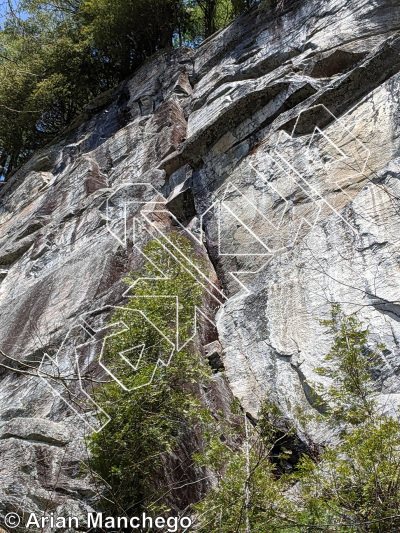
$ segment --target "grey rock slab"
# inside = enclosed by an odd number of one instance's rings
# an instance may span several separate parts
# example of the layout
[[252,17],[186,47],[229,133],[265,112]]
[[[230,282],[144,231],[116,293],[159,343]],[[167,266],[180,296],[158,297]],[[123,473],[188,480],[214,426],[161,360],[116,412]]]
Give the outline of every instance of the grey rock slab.
[[30,418],[14,418],[11,420],[0,425],[0,439],[17,438],[28,440],[41,442],[61,446],[67,444],[71,439],[70,431],[68,429],[64,424],[51,421],[46,419]]
[[[217,372],[201,399],[213,408],[228,413],[233,394],[253,418],[267,395],[273,398],[304,441],[334,442],[335,435],[318,422],[304,422],[304,415],[319,412],[313,398],[313,383],[329,384],[316,373],[333,340],[325,335],[318,320],[328,317],[332,302],[341,302],[346,312],[358,311],[371,332],[371,342],[382,341],[388,346],[374,376],[381,404],[393,412],[399,404],[400,289],[398,260],[400,176],[399,47],[400,7],[397,0],[287,0],[282,11],[255,6],[195,50],[160,52],[118,88],[92,104],[61,138],[36,154],[0,188],[0,363],[0,512],[51,509],[81,513],[96,506],[103,489],[79,471],[87,455],[83,440],[88,430],[43,379],[20,374],[24,362],[37,367],[45,354],[59,353],[61,371],[69,367],[76,343],[85,339],[73,329],[86,313],[99,330],[109,321],[108,306],[125,304],[123,277],[143,264],[141,254],[132,248],[132,220],[126,245],[120,238],[124,231],[123,200],[128,198],[130,220],[145,206],[154,212],[169,197],[180,217],[192,216],[188,228],[203,239],[227,298],[218,315],[218,337],[205,335],[203,353],[217,354],[223,361],[225,373]],[[191,450],[184,448],[165,460],[164,483],[174,483],[172,470]],[[197,482],[193,471],[191,498],[200,497],[213,483]],[[188,429],[187,447],[198,445],[200,436]],[[165,216],[159,219],[159,227],[169,231],[172,222]],[[95,346],[83,356],[89,365],[96,357]],[[188,504],[183,491],[171,505]],[[14,372],[2,367],[13,364]]]

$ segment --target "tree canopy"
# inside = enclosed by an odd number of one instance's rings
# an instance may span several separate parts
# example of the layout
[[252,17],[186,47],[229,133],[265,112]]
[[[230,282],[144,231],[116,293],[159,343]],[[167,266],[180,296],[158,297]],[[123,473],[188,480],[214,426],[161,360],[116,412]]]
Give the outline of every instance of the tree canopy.
[[14,5],[10,0],[7,10],[1,13],[3,22],[0,33],[0,168],[8,176],[37,149],[47,143],[76,117],[93,98],[116,85],[132,73],[149,57],[158,50],[185,45],[195,47],[205,38],[231,22],[235,17],[252,4],[254,0],[17,0]]

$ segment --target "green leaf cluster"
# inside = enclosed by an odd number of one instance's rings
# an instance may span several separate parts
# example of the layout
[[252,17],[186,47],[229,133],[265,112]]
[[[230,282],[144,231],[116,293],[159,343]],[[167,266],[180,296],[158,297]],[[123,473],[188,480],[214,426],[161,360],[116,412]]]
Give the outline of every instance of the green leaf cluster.
[[379,354],[385,347],[379,343],[374,349],[369,346],[370,331],[363,325],[355,314],[346,316],[338,305],[334,305],[332,309],[332,318],[320,322],[325,326],[327,333],[334,336],[334,341],[329,352],[325,358],[326,365],[315,370],[321,375],[327,376],[334,382],[325,393],[320,389],[321,394],[331,403],[329,414],[332,420],[336,422],[343,420],[353,424],[360,423],[373,414],[375,407],[373,382],[371,378],[373,372],[379,365]]
[[48,143],[68,126],[98,95],[113,88],[139,67],[156,51],[182,45],[197,46],[203,38],[229,23],[238,14],[251,4],[247,1],[235,0],[18,0],[16,9],[2,13],[5,22],[0,30],[0,166],[4,175],[9,175],[38,149]]
[[24,20],[10,16],[0,33],[0,166],[4,168],[4,173],[8,175],[36,150],[50,141],[58,132],[62,131],[93,97],[108,88],[109,80],[103,75],[104,69],[101,64],[96,62],[92,53],[90,44],[82,36],[78,22],[70,11],[61,15],[56,11],[38,9],[36,2],[29,1],[23,4],[27,14]]
[[[206,383],[210,378],[210,369],[190,342],[181,350],[174,354],[170,365],[156,367],[158,358],[168,359],[170,348],[168,343],[160,343],[160,336],[152,324],[175,341],[176,317],[174,308],[175,296],[179,298],[179,328],[180,346],[193,336],[194,307],[202,304],[203,288],[193,280],[193,269],[202,265],[201,259],[196,258],[191,243],[179,234],[172,233],[168,239],[192,260],[176,262],[162,242],[156,240],[147,244],[143,250],[149,260],[139,272],[134,273],[124,281],[132,288],[132,300],[112,316],[111,324],[123,321],[127,327],[126,331],[110,339],[106,346],[104,356],[108,366],[123,380],[126,390],[114,381],[97,388],[96,401],[112,419],[101,432],[92,434],[88,440],[92,458],[87,466],[109,486],[103,503],[109,511],[130,515],[141,510],[165,511],[163,491],[158,488],[157,479],[164,454],[175,451],[190,427],[200,426],[211,417],[198,400],[198,383]],[[120,356],[120,352],[142,344],[147,346],[137,371],[127,370],[127,364]],[[138,309],[152,321],[144,320]],[[161,277],[160,268],[167,279],[156,279]]]
[[230,419],[215,425],[204,433],[207,445],[203,453],[199,453],[195,458],[199,465],[207,467],[217,475],[217,484],[206,497],[194,507],[198,522],[197,531],[215,531],[226,533],[234,531],[243,532],[252,531],[275,532],[284,524],[290,524],[291,505],[286,496],[286,491],[290,485],[290,479],[285,475],[278,475],[277,464],[291,453],[283,448],[275,454],[276,446],[283,437],[277,427],[280,414],[274,403],[267,400],[262,405],[258,426],[254,427],[244,413],[232,415]]
[[303,510],[300,515],[303,522],[318,525],[327,524],[326,531],[382,532],[395,532],[400,530],[400,424],[397,418],[382,415],[378,417],[376,412],[374,420],[369,419],[344,435],[336,448],[329,448],[324,452],[321,463],[317,465],[306,457],[299,466],[299,477],[302,489],[302,502]]
[[[231,416],[216,416],[201,405],[195,392],[198,383],[206,383],[210,378],[210,370],[199,357],[191,342],[175,355],[171,365],[158,367],[151,385],[140,387],[152,377],[161,353],[165,358],[169,345],[160,342],[159,331],[173,339],[177,330],[182,343],[192,338],[193,308],[202,302],[202,290],[193,280],[195,266],[202,263],[194,257],[190,242],[175,234],[169,237],[192,261],[175,262],[162,241],[152,241],[143,249],[149,260],[139,272],[133,273],[125,280],[132,288],[133,299],[113,316],[112,323],[123,322],[130,327],[122,335],[111,337],[103,356],[130,391],[125,391],[115,381],[98,389],[96,400],[112,418],[102,432],[91,436],[88,443],[92,456],[89,466],[108,486],[104,507],[111,512],[131,514],[142,511],[167,512],[165,493],[157,482],[164,464],[162,458],[176,450],[189,431],[201,432],[205,444],[191,457],[198,468],[210,473],[215,480],[211,491],[192,508],[198,531],[229,533],[233,532],[334,531],[394,532],[400,530],[400,423],[397,416],[384,411],[377,402],[372,375],[379,362],[382,345],[373,346],[368,330],[356,315],[346,315],[339,306],[333,306],[331,319],[322,322],[333,341],[320,373],[331,380],[332,385],[318,390],[327,406],[322,417],[336,429],[336,444],[303,456],[292,470],[285,470],[284,465],[293,460],[293,444],[287,448],[288,441],[296,443],[296,430],[284,421],[278,407],[267,398],[263,403],[256,423],[243,412],[239,402],[233,402]],[[137,372],[126,374],[126,363],[120,357],[120,352],[145,342],[147,347]],[[180,322],[178,327],[169,297],[179,295]],[[157,329],[145,322],[137,309],[143,310]],[[169,274],[165,280],[160,271]]]
[[[282,427],[280,411],[267,399],[261,407],[257,425],[251,429],[227,424],[223,431],[224,439],[214,432],[205,451],[197,458],[218,473],[216,486],[206,498],[196,506],[200,531],[239,532],[321,531],[328,532],[395,532],[400,530],[400,423],[397,413],[389,412],[378,404],[372,374],[379,364],[382,345],[373,346],[368,330],[355,314],[347,316],[338,305],[332,307],[332,318],[323,322],[327,334],[334,338],[320,373],[333,381],[330,387],[317,387],[328,407],[323,417],[336,431],[336,444],[323,449],[317,454],[303,455],[293,472],[281,474],[278,462],[290,458],[291,452],[280,445],[288,435],[296,435],[293,427],[283,434],[277,428]],[[322,418],[319,413],[314,420]]]

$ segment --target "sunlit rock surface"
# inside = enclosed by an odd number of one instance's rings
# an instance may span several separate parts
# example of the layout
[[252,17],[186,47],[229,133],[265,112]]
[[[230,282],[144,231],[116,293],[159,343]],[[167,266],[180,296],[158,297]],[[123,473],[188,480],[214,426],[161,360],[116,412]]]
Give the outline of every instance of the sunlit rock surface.
[[[328,318],[332,303],[341,303],[346,312],[358,311],[371,332],[371,339],[385,343],[384,359],[376,370],[376,384],[387,410],[399,405],[400,281],[399,259],[400,133],[400,4],[394,0],[287,0],[278,12],[255,7],[195,51],[186,49],[158,55],[115,91],[108,106],[90,113],[94,116],[30,161],[0,189],[0,306],[2,363],[0,397],[0,512],[50,510],[60,513],[72,509],[79,514],[95,507],[102,488],[79,469],[86,453],[83,438],[89,428],[54,394],[45,380],[30,375],[46,353],[56,354],[62,344],[66,355],[87,339],[76,326],[82,316],[90,316],[93,329],[102,329],[110,318],[106,307],[125,303],[123,277],[144,263],[139,251],[132,246],[132,218],[147,211],[170,210],[175,217],[160,214],[157,229],[179,228],[179,221],[203,243],[226,295],[216,318],[225,374],[218,373],[206,398],[216,409],[228,410],[232,394],[240,399],[245,410],[255,417],[261,401],[270,394],[303,438],[320,444],[332,438],[326,428],[302,421],[302,416],[316,412],[312,386],[323,379],[315,373],[331,343],[319,321]],[[207,482],[196,483],[196,471],[171,478],[171,464],[182,462],[200,438],[188,430],[187,449],[166,463],[165,483],[173,485],[183,480],[192,483],[190,495],[175,493],[176,508],[183,508],[207,491]],[[129,196],[129,222],[126,233],[120,191]],[[218,342],[214,335],[203,333],[203,346]],[[83,355],[86,363],[95,360],[95,347]],[[60,367],[68,367],[68,357],[60,351]],[[112,198],[112,218],[106,205]]]

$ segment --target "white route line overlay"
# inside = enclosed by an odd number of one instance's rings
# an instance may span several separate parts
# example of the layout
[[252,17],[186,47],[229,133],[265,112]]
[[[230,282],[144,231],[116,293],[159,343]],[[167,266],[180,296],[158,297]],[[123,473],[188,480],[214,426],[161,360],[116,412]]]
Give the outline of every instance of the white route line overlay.
[[[126,183],[119,186],[106,201],[106,226],[108,231],[123,247],[127,247],[130,232],[128,228],[129,217],[128,208],[134,204],[139,205],[139,213],[132,218],[132,236],[135,249],[160,272],[160,277],[138,278],[124,293],[124,297],[139,298],[131,294],[131,290],[142,280],[165,280],[170,278],[142,250],[139,234],[144,233],[157,240],[170,255],[172,259],[178,262],[207,292],[218,304],[222,304],[227,300],[222,291],[209,280],[207,275],[185,255],[151,219],[151,215],[166,215],[173,219],[173,223],[178,226],[199,245],[203,247],[203,221],[205,216],[213,210],[217,212],[218,244],[218,252],[219,256],[242,257],[265,256],[265,262],[255,271],[241,270],[228,272],[247,293],[251,292],[237,276],[245,274],[254,275],[267,265],[274,256],[290,248],[291,244],[274,249],[267,245],[257,233],[232,209],[227,200],[227,195],[233,192],[240,196],[242,201],[262,220],[276,231],[282,227],[285,213],[290,207],[286,196],[265,177],[251,162],[250,165],[257,175],[286,204],[278,224],[270,219],[232,183],[228,181],[221,198],[216,200],[200,216],[200,237],[185,228],[165,206],[167,200],[149,183]],[[298,116],[291,135],[283,131],[280,132],[276,145],[270,153],[265,154],[267,160],[276,165],[292,183],[298,187],[316,207],[311,221],[304,217],[299,218],[297,231],[292,241],[295,242],[304,223],[313,231],[318,222],[322,206],[316,203],[323,203],[345,223],[353,232],[357,231],[308,181],[295,167],[294,163],[285,156],[279,145],[288,140],[293,140],[302,114],[312,109],[320,108],[332,117],[334,124],[338,125],[358,146],[365,156],[365,160],[359,172],[347,177],[347,179],[364,173],[371,152],[354,136],[350,130],[323,105],[319,105],[301,112]],[[81,328],[90,336],[89,341],[75,347],[75,368],[79,381],[80,389],[95,409],[105,417],[105,421],[100,428],[92,426],[92,431],[101,431],[111,419],[85,390],[77,350],[98,341],[94,336],[110,326],[100,328],[93,335],[82,317],[80,323],[72,327],[68,332],[54,359],[45,353],[39,371],[40,376],[63,401],[87,424],[87,419],[74,405],[62,396],[51,375],[43,370],[47,364],[60,375],[61,371],[57,357],[74,328]],[[214,326],[218,325],[197,306],[193,311],[193,334],[189,339],[181,343],[179,337],[179,297],[170,295],[149,295],[148,298],[169,298],[174,301],[176,319],[175,342],[168,339],[146,315],[141,309],[130,309],[129,311],[139,313],[157,332],[164,341],[170,345],[171,351],[166,359],[159,358],[149,382],[136,388],[150,385],[157,369],[161,366],[169,366],[175,351],[181,350],[196,336],[199,317],[203,317]],[[231,253],[223,251],[221,223],[224,211],[232,216],[265,251],[254,253]],[[131,371],[138,371],[146,346],[140,343],[136,346],[122,351],[119,355]],[[107,366],[103,361],[105,345],[108,339],[126,332],[129,327],[122,322],[111,324],[114,328],[119,325],[122,329],[104,337],[99,358],[99,364],[108,375],[126,391],[130,391],[124,384]],[[317,136],[323,137],[340,155],[339,160],[349,159],[348,155],[316,125],[305,150],[311,158],[311,146]],[[113,208],[112,201],[127,189],[140,190],[138,197],[123,195],[123,202]],[[116,220],[122,224],[122,232],[117,233],[114,227],[116,219],[112,212],[117,208],[122,214]],[[141,349],[136,365],[127,358],[126,354]],[[143,188],[153,195],[153,199],[143,200]],[[356,200],[350,197],[337,180],[336,185],[352,202]],[[100,310],[92,311],[89,315],[111,308],[108,306]],[[196,272],[196,276],[186,267],[187,263]],[[113,309],[125,309],[117,306]]]

